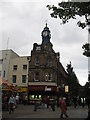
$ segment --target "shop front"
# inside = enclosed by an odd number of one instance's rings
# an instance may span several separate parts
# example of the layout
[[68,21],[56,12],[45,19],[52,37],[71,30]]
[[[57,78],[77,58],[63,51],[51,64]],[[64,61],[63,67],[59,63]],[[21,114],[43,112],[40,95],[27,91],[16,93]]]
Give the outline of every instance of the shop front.
[[50,86],[46,85],[29,85],[28,88],[28,92],[29,102],[31,103],[35,102],[33,101],[37,99],[39,101],[41,101],[42,98],[48,98],[49,97],[51,99],[56,97],[57,93],[57,87],[56,86],[52,86],[48,85]]

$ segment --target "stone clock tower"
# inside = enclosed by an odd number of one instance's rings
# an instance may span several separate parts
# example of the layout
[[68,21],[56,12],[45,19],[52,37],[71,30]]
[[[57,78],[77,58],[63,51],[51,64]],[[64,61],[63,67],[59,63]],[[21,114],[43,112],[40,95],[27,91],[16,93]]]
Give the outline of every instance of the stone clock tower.
[[46,22],[46,26],[42,32],[42,45],[44,45],[50,43],[51,34],[49,28],[48,29],[47,24]]

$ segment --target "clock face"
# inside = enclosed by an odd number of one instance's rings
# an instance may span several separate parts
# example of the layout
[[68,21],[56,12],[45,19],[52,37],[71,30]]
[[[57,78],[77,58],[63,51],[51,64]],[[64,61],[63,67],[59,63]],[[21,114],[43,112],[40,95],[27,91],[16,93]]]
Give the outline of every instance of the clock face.
[[43,33],[43,36],[45,36],[45,38],[48,34],[47,30],[46,32],[45,30]]

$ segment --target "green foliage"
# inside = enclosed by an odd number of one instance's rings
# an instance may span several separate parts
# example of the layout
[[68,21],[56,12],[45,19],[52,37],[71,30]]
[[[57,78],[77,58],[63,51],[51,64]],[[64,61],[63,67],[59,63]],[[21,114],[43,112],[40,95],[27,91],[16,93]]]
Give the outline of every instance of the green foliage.
[[77,15],[81,17],[84,16],[85,17],[85,21],[84,22],[78,21],[78,23],[77,23],[79,27],[85,28],[87,25],[90,25],[90,21],[88,21],[88,18],[90,14],[90,1],[88,2],[64,2],[58,3],[58,7],[54,6],[53,4],[53,6],[49,5],[47,5],[48,9],[51,10],[52,10],[51,17],[57,18],[58,17],[61,19],[63,24],[67,23],[72,17],[72,19],[76,19],[76,17]]
[[[49,5],[47,5],[48,9],[51,10],[52,10],[51,15],[51,17],[55,18],[59,18],[58,17],[62,20],[63,25],[64,24],[66,23],[69,22],[70,19],[76,19],[76,16],[82,17],[83,15],[85,19],[84,22],[80,21],[77,22],[78,26],[82,28],[83,29],[90,25],[90,1],[88,2],[64,2],[58,3],[58,7],[54,6],[53,4],[53,6]],[[84,51],[83,55],[88,56],[86,57],[90,57],[90,52],[88,52],[88,48],[87,44],[85,45],[83,45],[82,49],[83,47]],[[90,28],[89,26],[88,31],[90,34]]]
[[82,46],[83,50],[84,50],[83,55],[88,56],[86,57],[90,57],[90,44],[88,43],[86,43],[86,44]]

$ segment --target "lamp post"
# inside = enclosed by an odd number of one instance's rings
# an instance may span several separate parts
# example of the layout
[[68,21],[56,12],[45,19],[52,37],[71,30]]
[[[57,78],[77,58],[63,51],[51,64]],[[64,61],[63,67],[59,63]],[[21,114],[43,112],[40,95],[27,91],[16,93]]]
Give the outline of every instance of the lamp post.
[[30,76],[29,75],[30,63],[30,56],[27,57],[28,63],[28,75],[27,88],[27,104],[29,104],[29,82]]

